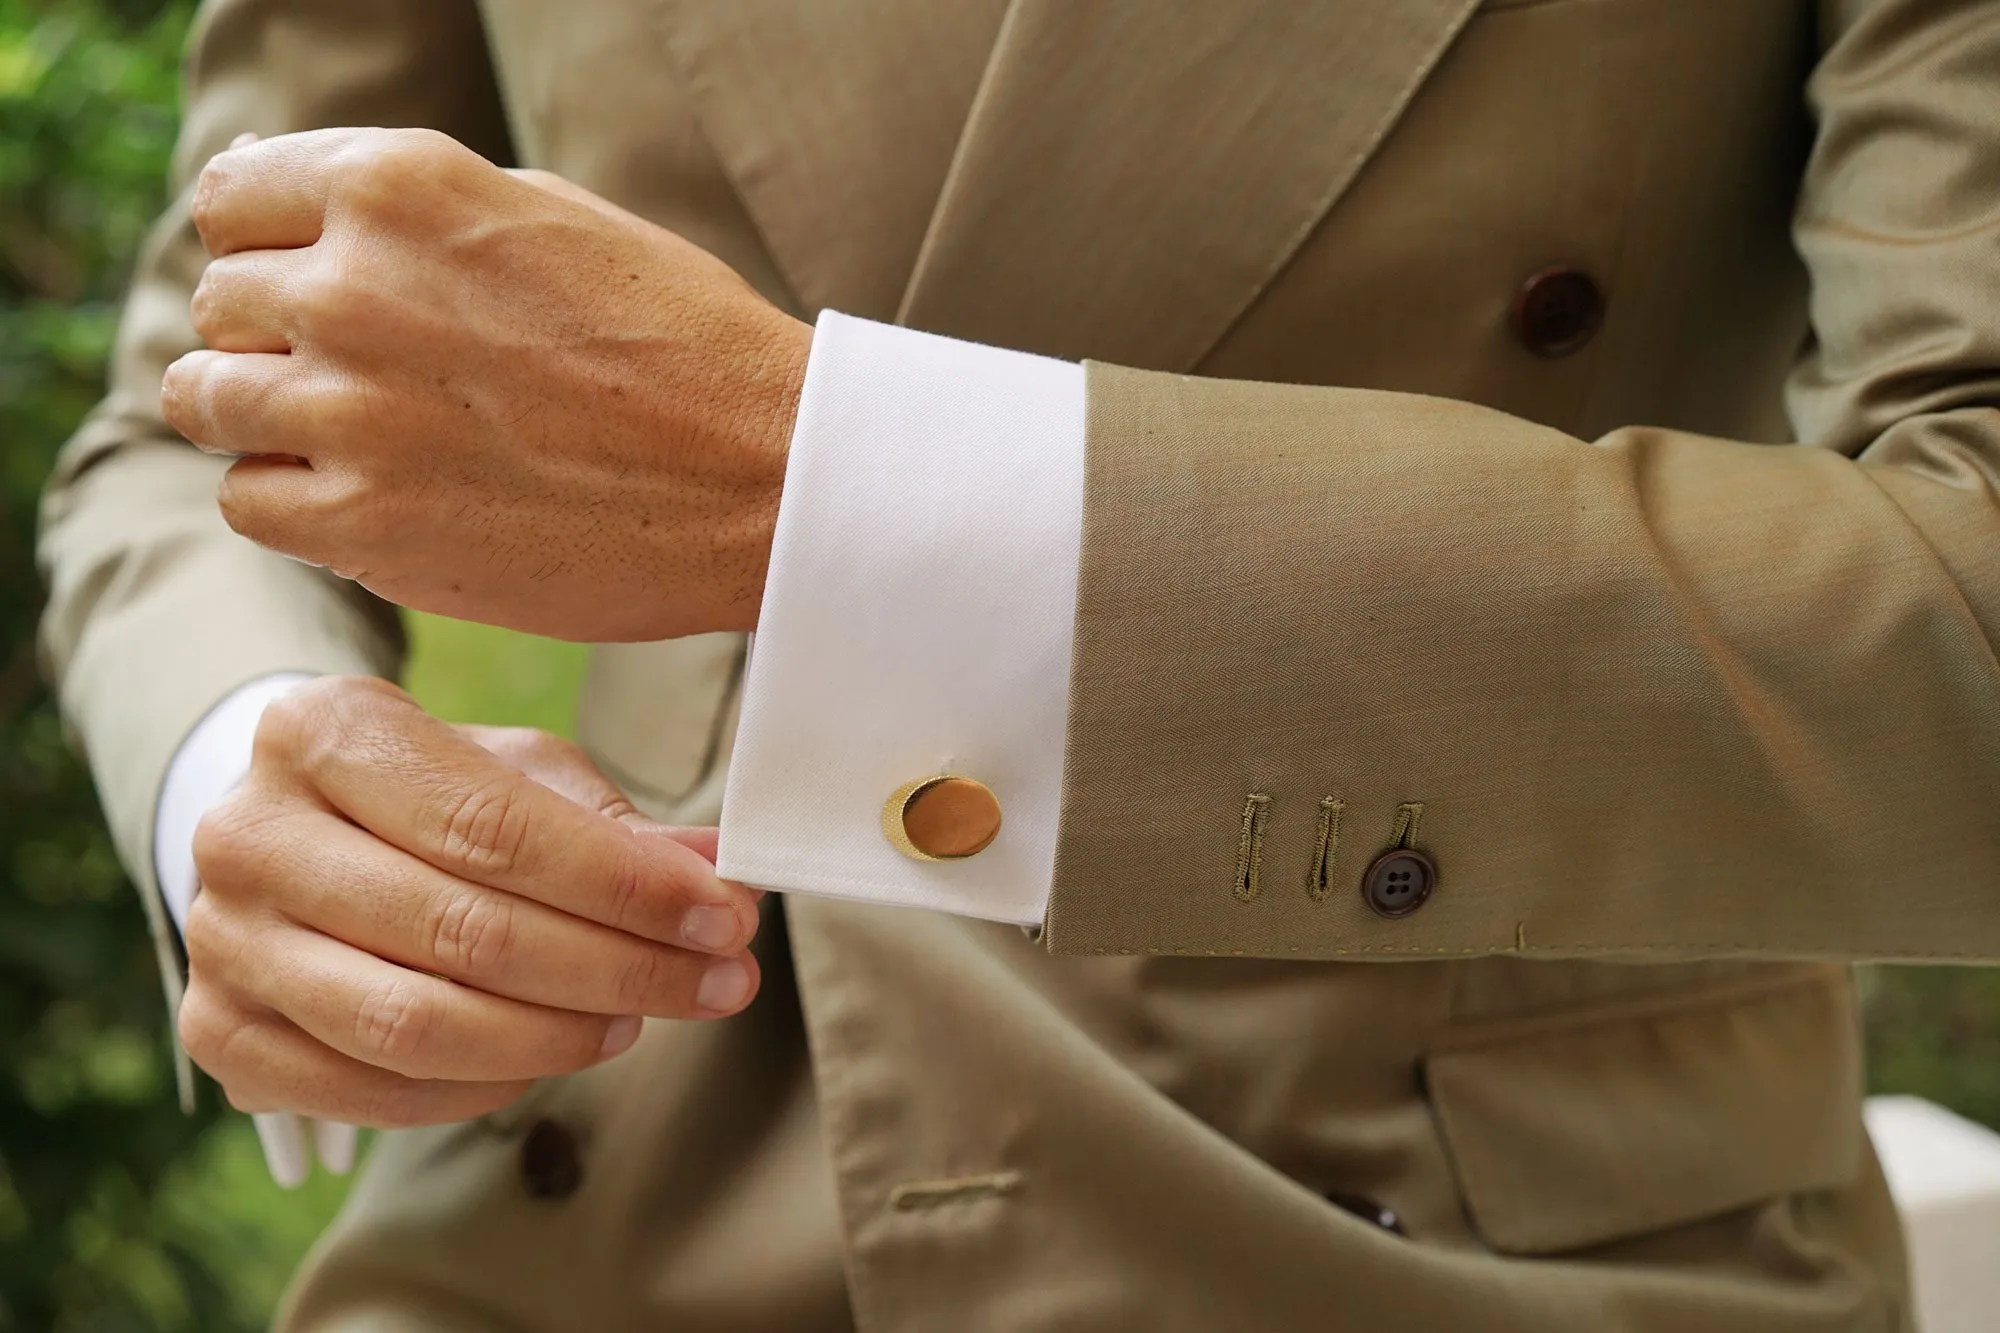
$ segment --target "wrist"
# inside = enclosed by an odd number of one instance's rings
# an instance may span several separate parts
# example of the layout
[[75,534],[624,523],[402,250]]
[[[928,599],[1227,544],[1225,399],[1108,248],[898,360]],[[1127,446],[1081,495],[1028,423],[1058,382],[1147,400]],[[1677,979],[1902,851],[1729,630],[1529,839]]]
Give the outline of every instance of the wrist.
[[749,489],[748,499],[730,543],[740,554],[731,564],[742,571],[735,587],[726,590],[720,629],[753,631],[759,618],[791,444],[812,344],[812,326],[773,309],[773,327],[760,356],[753,360],[743,382],[743,407],[737,444]]

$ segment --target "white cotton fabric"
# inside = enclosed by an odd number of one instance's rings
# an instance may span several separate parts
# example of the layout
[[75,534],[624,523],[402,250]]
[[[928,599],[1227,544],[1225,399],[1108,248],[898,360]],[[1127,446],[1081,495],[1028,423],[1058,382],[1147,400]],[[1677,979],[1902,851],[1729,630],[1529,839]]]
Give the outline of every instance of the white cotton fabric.
[[[748,672],[721,822],[719,869],[724,876],[769,889],[932,909],[1024,925],[1041,922],[1050,888],[1057,832],[1083,505],[1085,377],[1080,365],[958,341],[827,312],[818,322],[791,449],[766,592]],[[899,854],[880,830],[883,802],[906,781],[939,773],[975,777],[997,793],[1004,815],[999,837],[979,855],[955,862],[923,863]]]

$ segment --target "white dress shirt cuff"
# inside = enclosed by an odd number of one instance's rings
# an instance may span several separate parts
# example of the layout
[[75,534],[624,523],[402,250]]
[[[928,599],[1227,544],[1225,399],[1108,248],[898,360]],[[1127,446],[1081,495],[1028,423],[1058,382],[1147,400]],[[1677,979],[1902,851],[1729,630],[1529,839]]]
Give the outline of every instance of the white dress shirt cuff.
[[154,824],[154,869],[160,891],[176,927],[184,933],[188,910],[198,888],[193,852],[194,833],[202,817],[240,782],[250,768],[256,728],[267,705],[312,676],[289,672],[264,676],[236,688],[197,723],[170,762],[162,786]]
[[[801,400],[723,808],[718,865],[722,875],[764,888],[934,909],[1019,924],[1040,923],[1051,885],[1059,812],[1084,482],[1085,378],[1082,366],[827,313],[818,321]],[[916,778],[947,774],[976,778],[996,793],[1004,818],[988,848],[964,860],[925,863],[902,855],[882,833],[882,806],[895,790]]]

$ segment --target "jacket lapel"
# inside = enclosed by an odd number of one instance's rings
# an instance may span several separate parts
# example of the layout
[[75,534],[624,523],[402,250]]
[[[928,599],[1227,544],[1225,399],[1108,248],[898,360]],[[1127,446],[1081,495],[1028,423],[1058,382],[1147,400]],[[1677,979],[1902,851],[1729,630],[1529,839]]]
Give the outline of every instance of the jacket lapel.
[[827,306],[879,320],[894,317],[1005,10],[1005,0],[841,0],[659,0],[664,42],[674,71],[712,145],[806,314]]
[[1191,370],[1272,278],[1351,181],[1476,6],[1477,0],[1272,0],[1152,6],[1013,0],[980,86],[898,314],[908,324],[971,339],[1071,358],[1092,357],[1140,367]]

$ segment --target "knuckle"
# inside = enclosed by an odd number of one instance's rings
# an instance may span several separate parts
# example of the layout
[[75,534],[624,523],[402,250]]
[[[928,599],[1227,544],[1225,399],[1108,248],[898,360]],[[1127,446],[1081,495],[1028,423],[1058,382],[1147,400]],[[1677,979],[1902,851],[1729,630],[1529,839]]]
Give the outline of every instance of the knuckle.
[[220,414],[235,407],[236,394],[231,385],[228,364],[211,353],[201,353],[196,358],[183,358],[182,393],[187,409],[194,418],[205,423],[216,423]]
[[403,516],[396,512],[396,487],[379,483],[354,469],[325,476],[322,484],[315,488],[301,515],[317,529],[336,541],[339,551],[348,556],[376,544],[370,539],[397,526]]
[[333,178],[334,186],[353,207],[372,212],[391,212],[407,206],[415,191],[428,191],[453,164],[454,153],[463,151],[448,135],[424,127],[383,130],[357,138],[342,151]]
[[323,334],[327,331],[355,321],[360,303],[355,284],[345,271],[333,264],[323,264],[300,276],[288,294],[289,307],[300,329],[310,334]]
[[447,974],[480,977],[497,975],[506,971],[515,951],[517,916],[510,901],[499,895],[467,887],[443,894],[434,913],[430,930],[430,954],[436,967]]
[[245,1051],[244,1040],[253,1027],[247,1017],[205,985],[192,983],[183,996],[176,1018],[176,1034],[190,1060],[225,1084],[255,1065],[256,1061]]
[[344,742],[347,717],[338,704],[351,688],[352,677],[316,677],[273,701],[261,716],[253,745],[253,763],[268,766],[288,775],[310,775],[323,769],[327,754]]
[[242,955],[237,921],[233,920],[223,891],[204,888],[204,892],[196,894],[189,907],[183,941],[187,957],[190,978],[213,980],[231,975]]
[[208,985],[192,978],[181,999],[175,1018],[176,1035],[183,1049],[194,1063],[213,1073],[212,1064],[221,1047],[223,1024],[220,1019],[217,1004]]
[[440,851],[449,863],[462,864],[477,873],[507,874],[520,866],[529,838],[529,803],[523,800],[518,782],[510,775],[480,783],[458,794],[443,820]]
[[[189,905],[186,934],[191,958],[199,946],[233,941],[247,923],[238,915],[262,900],[284,896],[296,867],[292,856],[295,844],[268,803],[262,798],[239,792],[208,812],[197,825],[193,840],[193,860],[200,891]],[[206,956],[213,961],[218,952],[211,948]]]
[[441,166],[453,163],[467,151],[451,136],[437,129],[421,126],[413,126],[388,130],[384,133],[382,151],[389,159],[422,171],[428,176]]
[[273,700],[262,713],[253,736],[253,765],[273,765],[285,770],[293,768],[305,749],[308,739],[323,721],[325,714],[324,700],[328,690],[325,677],[306,682]]
[[354,1037],[356,1048],[375,1063],[392,1068],[415,1060],[425,1051],[437,1017],[436,1004],[412,981],[400,978],[377,986],[365,994],[356,1009]]
[[242,492],[232,467],[224,476],[218,487],[216,499],[220,516],[232,531],[260,545],[276,548],[282,536],[263,507]]
[[189,439],[200,442],[201,426],[198,409],[202,400],[202,367],[205,361],[203,356],[191,354],[177,359],[166,368],[161,380],[161,409],[168,423]]
[[198,232],[205,237],[209,235],[216,219],[217,200],[227,185],[229,170],[223,160],[222,155],[218,154],[207,162],[199,173],[190,201],[190,217]]
[[303,712],[293,754],[293,764],[306,774],[324,777],[339,761],[379,749],[379,737],[393,725],[400,705],[408,705],[408,697],[386,681],[364,676],[328,676],[306,683],[286,698],[296,700]]
[[196,332],[205,339],[211,339],[218,325],[220,297],[217,288],[221,280],[217,272],[219,260],[210,263],[204,270],[190,298],[189,309],[191,322]]
[[226,891],[247,850],[247,844],[254,835],[255,822],[245,817],[244,807],[247,803],[241,793],[229,797],[207,811],[196,825],[192,841],[192,854],[198,878],[206,887]]
[[198,976],[205,979],[209,973],[209,962],[216,957],[214,946],[222,928],[216,918],[221,909],[217,906],[217,895],[204,884],[204,891],[195,895],[189,906],[183,932],[183,944],[187,955],[191,980]]

